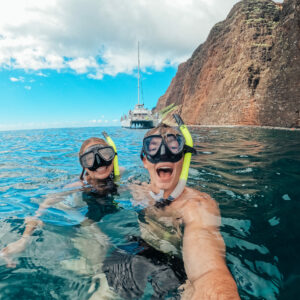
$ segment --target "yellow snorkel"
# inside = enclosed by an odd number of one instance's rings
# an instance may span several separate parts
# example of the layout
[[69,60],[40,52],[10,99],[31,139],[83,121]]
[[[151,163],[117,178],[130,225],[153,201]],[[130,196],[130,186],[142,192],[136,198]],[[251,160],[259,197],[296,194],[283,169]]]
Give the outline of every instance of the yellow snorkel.
[[[180,116],[178,114],[174,114],[173,116],[175,119],[178,125],[181,132],[185,139],[185,145],[191,148],[193,148],[193,140],[191,135],[187,127],[184,123]],[[189,168],[192,154],[192,152],[186,152],[184,156],[184,160],[182,169],[180,177],[180,179],[183,179],[187,181]]]
[[118,156],[116,147],[114,142],[113,141],[104,130],[102,133],[106,140],[109,145],[114,149],[115,153],[114,162],[113,160],[114,170],[114,175],[117,176],[115,177],[120,176],[120,174],[118,162]]
[[185,146],[187,151],[185,152],[184,157],[183,165],[179,181],[177,185],[171,194],[167,199],[172,200],[180,196],[183,191],[187,181],[188,177],[188,173],[191,160],[192,153],[196,153],[195,149],[193,147],[193,140],[191,135],[187,127],[184,123],[180,116],[177,114],[172,114],[175,119],[178,125],[181,132],[185,139]]

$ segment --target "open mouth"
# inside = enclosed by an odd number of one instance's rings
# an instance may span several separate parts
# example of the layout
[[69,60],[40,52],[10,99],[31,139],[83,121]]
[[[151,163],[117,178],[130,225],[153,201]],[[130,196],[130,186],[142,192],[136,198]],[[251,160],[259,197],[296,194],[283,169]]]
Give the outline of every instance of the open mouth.
[[97,168],[96,172],[100,173],[104,173],[106,171],[107,167],[106,166],[102,166],[98,168]]
[[167,179],[171,177],[173,172],[173,168],[171,167],[163,166],[156,169],[156,171],[158,176],[162,179]]

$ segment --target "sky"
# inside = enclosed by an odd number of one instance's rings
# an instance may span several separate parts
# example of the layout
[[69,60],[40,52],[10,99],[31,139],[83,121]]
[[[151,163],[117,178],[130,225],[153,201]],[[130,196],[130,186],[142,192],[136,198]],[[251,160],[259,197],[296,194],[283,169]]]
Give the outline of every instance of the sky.
[[138,40],[140,45],[141,77],[141,98],[147,108],[152,108],[157,104],[158,98],[164,94],[176,73],[178,65],[188,59],[199,45],[204,42],[214,24],[225,19],[230,10],[237,0],[42,0],[12,0],[0,2],[0,130],[97,126],[120,126],[120,117],[137,103],[137,46]]

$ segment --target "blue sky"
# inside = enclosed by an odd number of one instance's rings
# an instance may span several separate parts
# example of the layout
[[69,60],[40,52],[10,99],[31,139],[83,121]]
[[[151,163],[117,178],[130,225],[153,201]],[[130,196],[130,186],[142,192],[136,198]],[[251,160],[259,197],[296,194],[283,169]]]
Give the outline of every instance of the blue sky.
[[12,0],[0,2],[0,130],[65,127],[98,126],[107,126],[120,125],[119,121],[122,114],[133,108],[137,101],[137,42],[140,41],[143,98],[146,106],[150,108],[155,106],[159,97],[164,94],[177,70],[178,64],[189,58],[198,45],[204,42],[210,30],[215,23],[224,19],[237,0],[109,0],[29,0],[25,1]]
[[[0,130],[11,129],[33,128],[99,126],[118,125],[121,115],[125,113],[137,103],[137,79],[135,75],[119,74],[114,77],[106,75],[102,80],[89,79],[84,75],[79,75],[68,71],[61,73],[52,70],[44,71],[45,76],[41,76],[24,72],[23,70],[11,71],[3,70],[0,73],[0,86],[1,118],[1,125]],[[176,71],[175,67],[168,67],[161,71],[147,74],[142,74],[142,93],[144,102],[147,107],[151,108],[155,106],[158,98],[164,93]],[[11,78],[15,78],[19,81],[11,81]]]

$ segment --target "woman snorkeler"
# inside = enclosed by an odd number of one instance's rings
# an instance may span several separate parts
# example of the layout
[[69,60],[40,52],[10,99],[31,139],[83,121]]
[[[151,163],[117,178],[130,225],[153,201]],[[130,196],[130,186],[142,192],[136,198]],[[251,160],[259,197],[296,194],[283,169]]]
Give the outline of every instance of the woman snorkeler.
[[[76,227],[80,232],[79,237],[74,244],[80,253],[80,259],[75,261],[69,260],[62,261],[61,264],[67,269],[71,269],[80,273],[90,273],[92,265],[94,275],[101,265],[101,257],[105,255],[108,242],[106,238],[96,223],[100,221],[105,215],[114,213],[119,210],[118,206],[114,201],[113,197],[117,192],[117,186],[115,181],[120,175],[120,169],[122,173],[125,168],[119,168],[116,147],[111,138],[104,131],[103,134],[106,140],[95,137],[90,138],[84,141],[79,152],[79,160],[82,167],[82,172],[80,176],[80,180],[64,187],[65,191],[48,196],[39,206],[34,216],[25,218],[25,229],[20,239],[9,244],[0,251],[0,256],[6,261],[7,267],[15,267],[16,263],[12,260],[11,256],[21,252],[26,248],[34,231],[44,223],[39,218],[46,212],[48,208],[55,206],[55,208],[64,211],[72,211],[72,219],[75,216],[77,223]],[[85,247],[88,239],[89,246],[96,242],[95,247]],[[91,253],[91,248],[93,248],[92,260],[98,261],[88,261]],[[83,215],[81,211],[87,211]]]

